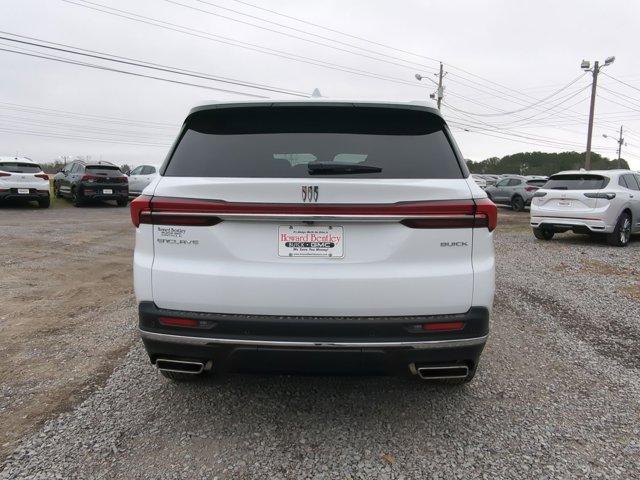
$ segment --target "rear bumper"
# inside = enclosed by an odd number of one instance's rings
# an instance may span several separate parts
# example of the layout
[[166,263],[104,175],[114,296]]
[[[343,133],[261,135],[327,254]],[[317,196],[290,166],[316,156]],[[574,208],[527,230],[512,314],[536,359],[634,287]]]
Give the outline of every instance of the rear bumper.
[[[409,371],[409,365],[464,364],[474,371],[487,339],[489,328],[489,313],[486,308],[474,307],[464,314],[399,317],[296,317],[206,314],[159,309],[151,302],[142,302],[139,307],[140,335],[153,364],[157,358],[175,358],[207,361],[212,359],[215,370],[232,371],[277,371],[293,373],[368,373],[391,374]],[[215,325],[207,329],[160,327],[157,319],[161,316],[196,319],[210,322]],[[460,332],[437,333],[425,332],[414,327],[428,322],[448,322],[463,321],[466,327]]]
[[[129,192],[128,187],[123,187],[122,183],[116,185],[110,184],[82,184],[79,191],[84,198],[91,199],[107,199],[129,198]],[[111,193],[104,193],[104,189],[113,191]]]
[[532,213],[530,221],[531,227],[544,227],[551,228],[557,231],[577,230],[578,231],[588,231],[606,233],[612,232],[616,225],[609,225],[603,220],[599,218],[591,218],[587,217],[573,218],[533,215]]
[[29,188],[29,194],[19,194],[17,188],[11,188],[9,189],[0,189],[0,200],[13,200],[17,199],[28,200],[41,200],[49,197],[49,189],[43,189]]

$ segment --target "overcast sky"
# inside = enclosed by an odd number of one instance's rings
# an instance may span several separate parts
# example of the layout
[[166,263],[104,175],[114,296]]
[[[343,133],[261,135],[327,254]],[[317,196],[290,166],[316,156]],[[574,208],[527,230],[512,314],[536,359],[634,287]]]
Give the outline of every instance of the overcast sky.
[[[602,134],[616,136],[621,123],[629,130],[622,156],[640,170],[640,1],[534,0],[441,1],[331,0],[316,1],[290,0],[136,0],[0,0],[0,30],[9,33],[143,61],[306,93],[318,87],[323,96],[399,100],[425,99],[435,88],[430,82],[413,78],[418,72],[435,79],[436,59],[445,62],[445,104],[441,110],[452,126],[465,157],[475,160],[522,151],[585,151],[590,74],[578,79],[581,59],[602,60],[613,54],[617,60],[600,75],[594,134],[594,151],[614,158],[616,142]],[[39,161],[50,161],[61,155],[88,155],[121,164],[161,163],[188,109],[199,103],[250,97],[83,67],[0,51],[0,155],[24,155]],[[281,94],[113,63],[1,40],[0,48],[70,59],[148,75],[277,98],[293,98]],[[134,14],[146,22],[162,23],[173,30],[123,18]],[[574,80],[572,84],[544,102],[539,102]],[[291,16],[332,30],[300,23]],[[257,9],[251,3],[289,17]]]

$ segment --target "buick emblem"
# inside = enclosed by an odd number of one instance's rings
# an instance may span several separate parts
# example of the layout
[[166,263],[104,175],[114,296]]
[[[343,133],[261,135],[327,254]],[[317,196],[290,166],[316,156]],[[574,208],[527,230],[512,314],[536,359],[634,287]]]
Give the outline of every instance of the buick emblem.
[[302,198],[302,202],[317,202],[319,194],[319,186],[301,186]]

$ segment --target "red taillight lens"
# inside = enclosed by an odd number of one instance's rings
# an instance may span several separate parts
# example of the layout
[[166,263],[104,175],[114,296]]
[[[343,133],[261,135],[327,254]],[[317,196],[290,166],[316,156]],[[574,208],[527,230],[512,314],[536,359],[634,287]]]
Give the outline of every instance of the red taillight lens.
[[186,327],[191,328],[198,328],[199,324],[198,320],[186,318],[170,317],[159,317],[158,321],[161,325],[166,326]]
[[493,231],[497,226],[497,207],[492,201],[487,198],[483,199],[479,199],[475,200],[476,209],[475,210],[475,227],[487,227],[489,231]]
[[458,331],[463,330],[466,322],[458,321],[452,322],[441,322],[427,323],[422,325],[423,331],[436,332],[441,332]]
[[0,172],[0,177],[4,177],[11,176],[11,174],[10,173]]
[[130,212],[132,221],[135,227],[139,226],[141,222],[141,213],[150,211],[150,202],[152,197],[150,196],[141,195],[132,200],[130,204]]
[[84,175],[81,179],[81,181],[86,182],[92,183],[97,181],[100,177],[92,175]]
[[538,190],[539,187],[530,186],[526,186],[528,187],[525,187],[525,191],[530,192]]
[[44,174],[36,174],[35,176],[36,178],[40,178],[48,181],[49,179],[48,175],[43,173]]

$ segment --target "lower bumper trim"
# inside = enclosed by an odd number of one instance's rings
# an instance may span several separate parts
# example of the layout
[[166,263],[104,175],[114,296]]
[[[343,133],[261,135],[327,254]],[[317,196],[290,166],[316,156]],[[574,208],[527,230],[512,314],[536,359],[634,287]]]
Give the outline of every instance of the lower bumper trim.
[[255,346],[272,347],[321,348],[409,348],[421,350],[441,349],[485,345],[488,335],[479,337],[444,340],[400,341],[375,342],[313,341],[283,341],[210,337],[197,337],[151,332],[139,329],[140,335],[144,339],[183,345],[194,345],[198,346],[221,345]]

